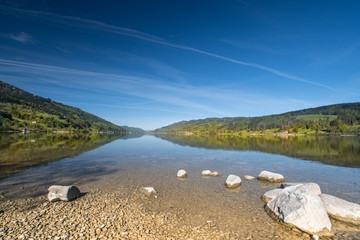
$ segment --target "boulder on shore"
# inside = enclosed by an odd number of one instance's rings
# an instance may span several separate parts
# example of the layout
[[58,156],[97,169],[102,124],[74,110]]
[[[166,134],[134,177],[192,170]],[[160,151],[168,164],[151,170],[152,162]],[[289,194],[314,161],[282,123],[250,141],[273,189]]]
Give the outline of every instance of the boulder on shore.
[[186,178],[187,176],[187,172],[184,170],[182,169],[177,172],[177,177],[180,178]]
[[241,184],[241,178],[239,176],[233,175],[232,174],[228,176],[225,183],[226,187],[230,188],[234,188],[240,186]]
[[268,191],[262,195],[262,200],[266,203],[267,203],[271,200],[275,198],[281,193],[282,193],[283,189],[276,188],[274,189],[273,189],[269,191]]
[[321,194],[320,197],[324,203],[326,210],[330,217],[331,217],[338,220],[356,225],[360,225],[360,205],[355,203],[349,202],[331,195],[325,194]]
[[258,176],[257,178],[260,180],[274,182],[283,182],[284,180],[284,176],[280,174],[267,171],[262,171]]
[[319,195],[321,194],[321,190],[320,186],[316,183],[310,182],[302,182],[298,183],[282,183],[280,187],[283,188],[290,187],[288,186],[293,186],[301,184],[305,186],[312,194]]
[[60,201],[58,200],[65,201],[71,201],[79,197],[80,195],[80,191],[77,187],[72,185],[70,186],[63,186],[57,185],[53,185],[48,188],[48,190],[49,192],[47,196],[49,201],[51,202]]
[[279,194],[274,198],[268,202],[265,208],[266,212],[274,219],[294,226],[301,230],[310,234],[315,234],[320,235],[329,234],[331,230],[331,223],[323,203],[319,196],[313,194],[303,185],[299,184],[299,185],[287,187]]

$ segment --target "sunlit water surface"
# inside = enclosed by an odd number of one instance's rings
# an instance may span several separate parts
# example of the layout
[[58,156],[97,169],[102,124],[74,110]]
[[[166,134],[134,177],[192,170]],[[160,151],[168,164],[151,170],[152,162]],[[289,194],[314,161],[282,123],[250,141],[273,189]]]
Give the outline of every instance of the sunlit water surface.
[[[49,186],[53,184],[77,184],[83,193],[94,188],[106,189],[113,191],[125,187],[130,193],[143,186],[152,186],[158,191],[157,198],[149,199],[148,207],[160,211],[177,211],[184,210],[187,214],[189,221],[195,224],[202,224],[208,221],[214,221],[220,227],[224,229],[238,229],[241,221],[241,228],[250,231],[258,231],[260,236],[272,232],[281,232],[281,226],[269,218],[264,211],[264,204],[261,200],[261,195],[277,185],[269,185],[254,181],[243,180],[241,187],[233,190],[227,190],[224,184],[227,176],[232,173],[239,176],[248,175],[256,176],[263,170],[284,174],[286,182],[315,182],[319,184],[323,193],[330,194],[360,204],[360,169],[356,168],[327,165],[322,163],[273,154],[251,151],[217,150],[179,145],[151,135],[145,135],[137,138],[118,139],[100,147],[76,156],[34,167],[0,180],[0,189],[7,198],[35,197],[41,195],[45,195]],[[201,171],[207,169],[220,172],[220,177],[202,178]],[[179,169],[185,169],[189,176],[184,180],[179,180],[175,175]]]

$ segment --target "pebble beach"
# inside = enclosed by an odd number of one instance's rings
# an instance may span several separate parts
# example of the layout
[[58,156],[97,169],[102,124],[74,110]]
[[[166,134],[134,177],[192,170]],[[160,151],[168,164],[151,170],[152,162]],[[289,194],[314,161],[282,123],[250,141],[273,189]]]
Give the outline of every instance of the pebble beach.
[[[13,200],[9,200],[2,196],[0,202],[0,239],[310,239],[309,235],[266,218],[264,223],[261,217],[251,219],[247,222],[242,219],[235,220],[231,219],[233,224],[225,227],[226,223],[219,218],[214,218],[210,220],[192,221],[193,214],[187,210],[180,207],[160,208],[162,198],[155,195],[148,196],[144,194],[137,188],[132,189],[122,188],[116,190],[95,188],[97,189],[87,189],[79,198],[69,202],[49,202],[45,196]],[[345,231],[337,231],[334,236],[320,239],[360,239],[360,234],[351,227]]]

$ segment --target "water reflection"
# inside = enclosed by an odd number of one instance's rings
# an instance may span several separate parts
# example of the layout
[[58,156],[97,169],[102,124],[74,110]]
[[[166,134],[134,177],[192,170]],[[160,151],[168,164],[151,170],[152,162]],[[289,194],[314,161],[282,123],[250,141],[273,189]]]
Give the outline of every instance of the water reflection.
[[189,136],[179,135],[158,135],[156,136],[183,146],[187,146],[210,149],[215,149],[249,151],[259,151],[267,153],[271,153],[320,162],[331,165],[347,167],[353,167],[360,168],[360,137],[352,136],[343,137],[337,136],[288,136],[284,137],[270,136],[220,136],[216,135],[212,136],[205,136],[193,135]]
[[19,134],[6,134],[2,133],[0,136],[0,179],[5,178],[15,173],[20,172],[30,167],[31,167],[56,161],[64,158],[76,156],[84,152],[89,151],[124,136],[120,135],[98,134],[41,134],[29,134],[25,135]]

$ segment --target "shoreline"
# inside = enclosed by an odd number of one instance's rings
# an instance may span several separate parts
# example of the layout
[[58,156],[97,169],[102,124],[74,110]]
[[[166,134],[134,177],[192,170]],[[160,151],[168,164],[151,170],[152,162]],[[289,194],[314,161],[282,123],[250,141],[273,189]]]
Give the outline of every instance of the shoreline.
[[1,199],[0,203],[1,209],[0,237],[9,238],[32,239],[242,239],[240,235],[231,231],[222,231],[216,225],[206,221],[203,225],[198,225],[186,224],[186,215],[183,210],[177,211],[165,212],[153,211],[144,206],[154,200],[136,191],[130,194],[124,194],[125,188],[115,192],[103,191],[96,189],[88,192],[83,196],[70,202],[56,202],[52,203],[48,202],[45,196],[34,198],[29,198],[13,201]]
[[[262,219],[255,216],[244,222],[241,218],[229,228],[224,228],[221,221],[215,217],[197,222],[192,220],[192,216],[187,208],[182,208],[173,203],[170,208],[159,208],[162,203],[162,197],[160,192],[159,198],[142,194],[138,186],[132,189],[122,188],[101,190],[100,188],[90,189],[84,192],[81,197],[70,202],[49,202],[45,195],[33,198],[26,198],[15,200],[10,200],[0,197],[0,216],[2,220],[0,224],[0,239],[7,239],[141,239],[310,239],[310,235],[272,220],[270,216],[266,221],[270,224],[263,224]],[[352,239],[360,237],[360,232],[355,231],[356,227],[345,225],[340,229],[336,227],[334,237],[321,237],[321,239]],[[340,224],[332,219],[333,223]]]
[[286,137],[291,136],[289,137],[304,136],[325,136],[332,137],[336,136],[347,137],[347,136],[351,137],[355,137],[360,136],[360,135],[354,134],[340,134],[318,133],[265,133],[249,132],[243,133],[245,132],[224,133],[218,132],[211,133],[207,132],[188,132],[184,131],[186,132],[155,132],[150,134],[157,135],[170,135],[191,136],[233,136],[237,137],[248,136],[271,136]]

